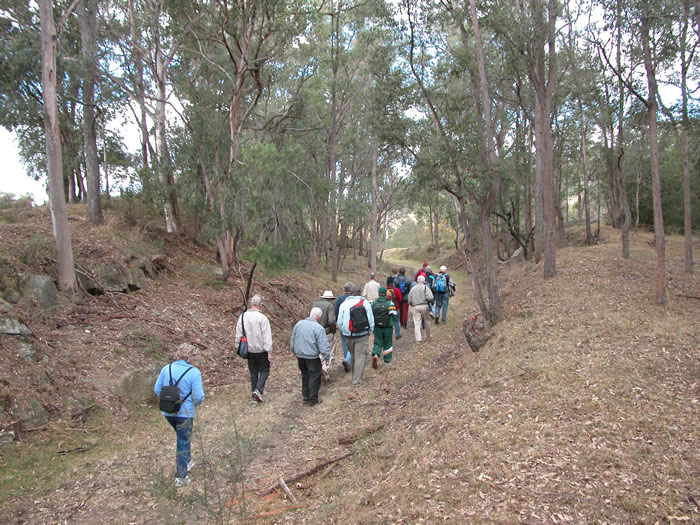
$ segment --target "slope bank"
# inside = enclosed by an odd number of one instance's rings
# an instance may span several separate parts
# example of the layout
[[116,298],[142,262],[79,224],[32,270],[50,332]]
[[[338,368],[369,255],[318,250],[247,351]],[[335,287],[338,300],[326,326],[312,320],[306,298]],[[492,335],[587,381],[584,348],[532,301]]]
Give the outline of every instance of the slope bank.
[[[230,356],[230,336],[240,303],[239,280],[226,287],[195,268],[210,265],[211,250],[166,237],[160,248],[171,257],[170,269],[136,294],[91,298],[83,305],[64,305],[55,318],[28,321],[50,362],[69,360],[45,395],[70,397],[69,384],[97,402],[81,421],[51,420],[45,429],[23,434],[21,443],[2,450],[3,521],[16,523],[71,522],[151,523],[316,522],[356,523],[441,521],[550,523],[573,522],[665,522],[696,520],[700,465],[698,454],[698,346],[698,277],[682,275],[680,239],[670,238],[668,249],[672,296],[666,309],[653,305],[653,250],[648,233],[634,234],[631,259],[622,261],[614,232],[604,229],[604,244],[558,251],[558,276],[544,283],[538,266],[525,262],[507,264],[499,273],[505,313],[495,336],[478,355],[469,351],[461,334],[461,320],[473,310],[465,276],[456,274],[460,293],[450,305],[449,323],[435,328],[432,342],[416,345],[410,327],[397,344],[394,366],[367,371],[367,385],[355,390],[339,367],[322,391],[324,403],[313,409],[301,407],[297,365],[286,348],[289,329],[319,292],[331,286],[325,275],[262,276],[258,290],[266,296],[275,329],[273,367],[264,405],[252,407],[247,398],[247,375],[242,361]],[[116,397],[123,371],[160,366],[170,346],[185,339],[200,346],[207,399],[196,421],[194,484],[176,493],[169,484],[175,437],[153,406]],[[261,495],[279,481],[346,454],[350,455],[289,486],[298,501],[294,505],[277,494]],[[16,359],[11,341],[3,339],[3,359]],[[363,281],[360,264],[343,277]],[[3,368],[20,376],[27,369]]]

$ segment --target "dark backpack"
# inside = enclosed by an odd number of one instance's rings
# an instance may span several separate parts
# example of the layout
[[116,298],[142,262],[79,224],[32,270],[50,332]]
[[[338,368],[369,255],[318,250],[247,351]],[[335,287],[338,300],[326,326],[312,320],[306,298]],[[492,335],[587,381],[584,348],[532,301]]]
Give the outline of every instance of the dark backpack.
[[438,274],[435,278],[433,286],[433,290],[436,292],[447,292],[447,284],[445,274]]
[[404,276],[406,275],[400,275],[396,280],[398,284],[398,287],[401,292],[402,296],[404,294],[408,291],[409,286],[408,285],[408,279]]
[[365,332],[369,331],[370,325],[368,317],[364,305],[364,300],[361,300],[349,309],[349,331],[354,334]]
[[179,412],[181,406],[191,394],[191,391],[180,401],[180,391],[179,382],[193,367],[190,366],[173,384],[172,372],[171,368],[173,364],[169,364],[169,373],[170,377],[169,381],[169,385],[162,387],[159,398],[159,407],[161,411],[171,414],[174,414]]
[[389,318],[390,318],[389,311],[389,301],[375,301],[372,306],[373,315],[374,315],[375,326],[382,327],[387,327],[391,326]]

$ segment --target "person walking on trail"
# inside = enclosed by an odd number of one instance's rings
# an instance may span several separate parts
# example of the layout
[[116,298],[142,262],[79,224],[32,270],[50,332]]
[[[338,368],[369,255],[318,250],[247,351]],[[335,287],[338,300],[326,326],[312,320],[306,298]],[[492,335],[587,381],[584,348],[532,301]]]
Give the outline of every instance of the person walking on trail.
[[400,320],[400,311],[401,305],[403,301],[403,295],[398,287],[391,288],[387,288],[387,295],[391,294],[390,298],[394,304],[396,308],[396,315],[394,318],[394,322],[395,336],[397,340],[401,338],[400,327],[401,329]]
[[270,355],[272,348],[272,338],[269,320],[262,312],[263,297],[259,294],[255,294],[250,300],[250,309],[241,314],[237,322],[235,335],[234,348],[237,348],[244,332],[248,342],[248,354],[247,358],[251,384],[252,399],[254,403],[262,403],[265,385],[270,373]]
[[397,268],[392,268],[392,275],[388,276],[387,279],[387,283],[386,285],[387,289],[393,288],[395,285],[395,281],[398,277],[399,273],[399,269]]
[[340,331],[345,337],[351,356],[352,384],[357,387],[363,383],[364,369],[366,365],[369,348],[369,335],[374,329],[374,318],[370,302],[360,295],[360,287],[353,287],[351,295],[344,300],[339,309],[338,324]]
[[423,325],[425,328],[427,339],[431,340],[431,334],[429,318],[429,304],[434,298],[432,291],[425,285],[425,277],[420,275],[416,284],[410,291],[408,297],[408,302],[412,309],[412,314],[414,325],[415,342],[422,342],[421,326]]
[[[350,372],[351,368],[351,357],[345,337],[342,332],[343,331],[338,330],[343,351],[344,358],[342,364],[343,368],[346,373]],[[352,282],[346,282],[343,287],[344,291],[344,294],[338,297],[335,302],[334,309],[334,314],[337,324],[337,320],[339,316],[339,310],[341,305],[346,298],[351,295],[351,291],[354,286]]]
[[196,408],[204,399],[201,373],[199,369],[190,364],[196,356],[197,348],[187,343],[182,343],[177,349],[175,355],[175,361],[163,367],[155,384],[154,392],[160,398],[163,387],[176,384],[179,386],[181,403],[177,412],[173,413],[162,411],[164,417],[176,433],[176,464],[174,484],[176,488],[189,484],[191,480],[189,472],[193,464],[191,460],[191,439]]
[[370,303],[375,300],[379,297],[379,293],[380,283],[376,281],[376,275],[373,271],[370,275],[370,279],[364,286],[362,292],[362,296],[366,298]]
[[386,365],[392,362],[393,344],[392,338],[394,321],[397,315],[396,307],[391,299],[393,293],[384,287],[379,288],[380,297],[371,303],[375,323],[374,330],[374,340],[372,354],[372,368],[377,369],[379,360],[381,357]]
[[399,270],[399,275],[395,278],[394,283],[395,288],[398,288],[402,296],[401,304],[399,310],[400,324],[402,328],[407,328],[408,308],[408,304],[407,297],[411,287],[410,279],[405,275],[406,269],[402,267]]
[[336,340],[336,320],[333,302],[335,298],[332,291],[326,290],[312,306],[321,309],[322,315],[319,322],[324,329],[328,340],[330,350],[331,360],[322,368],[322,380],[329,380],[329,370],[332,360],[335,356]]
[[[435,275],[429,265],[424,267],[425,273],[425,284],[432,292],[433,288],[433,284]],[[429,303],[429,314],[432,318],[434,315],[434,300]]]
[[315,307],[310,310],[309,317],[296,323],[290,341],[290,349],[297,359],[302,381],[302,395],[304,404],[314,406],[322,402],[318,396],[321,383],[322,368],[323,364],[319,355],[328,363],[331,358],[330,349],[324,328],[319,323],[322,316],[321,308]]
[[447,313],[449,302],[449,295],[451,283],[450,277],[447,273],[447,267],[442,265],[439,272],[435,277],[433,284],[433,291],[435,299],[434,308],[435,324],[440,324],[440,316],[443,324],[446,322]]
[[418,277],[421,275],[426,276],[426,267],[428,267],[428,263],[424,262],[421,269],[418,270],[415,275],[413,281],[416,282],[418,281]]

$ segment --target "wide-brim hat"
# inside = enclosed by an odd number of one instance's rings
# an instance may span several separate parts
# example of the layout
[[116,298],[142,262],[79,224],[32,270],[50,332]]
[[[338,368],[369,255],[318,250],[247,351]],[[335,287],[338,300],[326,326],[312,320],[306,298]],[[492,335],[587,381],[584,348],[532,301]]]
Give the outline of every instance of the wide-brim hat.
[[327,290],[319,297],[321,298],[330,299],[334,299],[336,298],[331,290]]

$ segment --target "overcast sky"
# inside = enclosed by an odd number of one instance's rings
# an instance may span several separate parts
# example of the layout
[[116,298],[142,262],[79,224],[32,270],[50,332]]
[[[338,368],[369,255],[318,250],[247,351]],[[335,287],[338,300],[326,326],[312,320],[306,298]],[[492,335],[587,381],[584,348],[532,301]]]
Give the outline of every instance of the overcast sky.
[[25,170],[21,163],[16,142],[13,134],[4,128],[0,126],[0,157],[2,164],[2,169],[0,169],[0,193],[9,193],[18,196],[31,195],[36,204],[42,204],[48,200],[44,182],[37,182],[27,175]]

